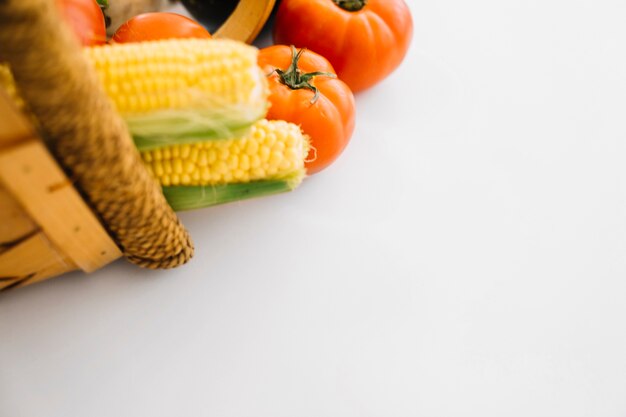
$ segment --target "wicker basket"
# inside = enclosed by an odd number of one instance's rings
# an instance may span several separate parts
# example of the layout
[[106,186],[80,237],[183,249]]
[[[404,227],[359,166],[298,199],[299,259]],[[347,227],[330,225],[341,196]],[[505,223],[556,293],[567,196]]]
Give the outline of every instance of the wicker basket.
[[[52,156],[50,140],[43,141],[28,119],[15,108],[5,92],[0,90],[0,291],[24,286],[77,269],[90,273],[124,255],[135,263],[147,267],[172,267],[186,262],[191,256],[193,249],[185,231],[160,195],[156,199],[157,210],[164,213],[160,222],[169,230],[167,236],[174,236],[183,242],[148,241],[143,233],[137,233],[136,243],[120,240],[115,227],[107,222],[85,195],[89,195],[89,190],[80,189],[81,182],[74,172],[70,179],[66,174],[68,167]],[[255,38],[269,16],[275,0],[241,0],[233,14],[215,35],[250,42]],[[138,158],[136,164],[130,168],[138,173],[144,170]],[[143,217],[154,216],[154,209],[141,211]],[[174,255],[159,257],[159,251],[171,250]],[[149,260],[137,255],[137,251],[150,254]],[[150,192],[159,188],[154,183],[148,186]],[[79,159],[83,156],[78,152],[74,157]]]

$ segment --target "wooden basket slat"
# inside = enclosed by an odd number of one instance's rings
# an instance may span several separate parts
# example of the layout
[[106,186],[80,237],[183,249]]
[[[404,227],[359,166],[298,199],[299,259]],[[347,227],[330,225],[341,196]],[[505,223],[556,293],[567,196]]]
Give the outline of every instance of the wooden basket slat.
[[25,237],[33,234],[38,228],[36,224],[28,215],[25,211],[7,190],[0,186],[0,252],[5,248],[21,240]]
[[46,236],[43,232],[36,232],[36,233],[8,250],[0,255],[0,291],[34,283],[56,275],[76,269],[76,265],[68,258],[62,254]]
[[28,119],[17,110],[4,92],[0,91],[0,291],[26,285],[79,268],[87,272],[91,272],[120,257],[121,251],[107,233],[39,138],[34,135],[35,130]]
[[115,244],[102,228],[99,222],[90,210],[40,141],[32,140],[0,153],[0,179],[6,188],[16,197],[51,240],[83,270],[90,272],[120,257],[121,253]]

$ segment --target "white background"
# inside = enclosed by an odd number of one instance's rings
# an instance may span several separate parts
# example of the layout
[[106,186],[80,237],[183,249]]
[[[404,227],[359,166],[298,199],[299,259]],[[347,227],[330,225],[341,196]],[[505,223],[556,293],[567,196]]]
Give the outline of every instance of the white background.
[[76,273],[0,296],[0,417],[214,416],[219,417],[421,416],[538,417],[626,417],[626,6],[623,0],[436,0],[410,0],[415,26],[414,44],[404,64],[389,80],[358,96],[358,126],[349,148],[334,166],[312,178],[294,193],[184,214],[182,218],[195,237],[196,257],[187,267],[167,272],[145,271],[120,261],[90,276]]

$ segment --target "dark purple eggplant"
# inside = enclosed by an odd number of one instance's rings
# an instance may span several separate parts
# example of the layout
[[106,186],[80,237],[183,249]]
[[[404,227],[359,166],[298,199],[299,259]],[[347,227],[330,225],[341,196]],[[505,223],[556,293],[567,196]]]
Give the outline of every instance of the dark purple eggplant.
[[181,0],[186,9],[201,23],[211,32],[213,32],[222,25],[234,10],[238,4],[238,0]]

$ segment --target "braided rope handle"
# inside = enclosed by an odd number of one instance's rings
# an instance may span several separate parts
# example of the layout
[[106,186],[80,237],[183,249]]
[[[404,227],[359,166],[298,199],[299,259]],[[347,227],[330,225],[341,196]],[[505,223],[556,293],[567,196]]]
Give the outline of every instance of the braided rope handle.
[[158,186],[145,169],[123,121],[116,112],[70,31],[63,24],[53,0],[0,0],[0,60],[10,65],[20,92],[37,121],[47,146],[128,259],[138,265],[150,268],[171,268],[187,262],[193,254],[193,245],[187,232],[165,200]]

